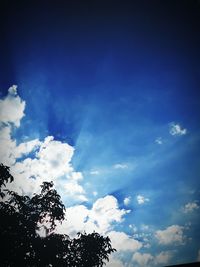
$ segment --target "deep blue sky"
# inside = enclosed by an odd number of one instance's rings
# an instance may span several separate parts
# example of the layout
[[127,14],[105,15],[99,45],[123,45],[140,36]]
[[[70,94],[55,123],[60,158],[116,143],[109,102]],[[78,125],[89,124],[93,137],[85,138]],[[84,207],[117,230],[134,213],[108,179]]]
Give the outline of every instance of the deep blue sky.
[[[130,206],[135,212],[128,217],[120,229],[128,232],[128,224],[135,224],[139,228],[142,223],[149,224],[152,232],[173,225],[184,225],[192,221],[193,225],[189,231],[193,241],[186,245],[176,248],[177,254],[172,263],[176,263],[182,254],[186,255],[181,261],[195,261],[199,244],[198,214],[194,214],[189,218],[180,212],[175,212],[189,202],[199,203],[200,192],[199,171],[199,132],[200,110],[199,106],[200,94],[199,84],[200,76],[200,1],[59,1],[5,1],[1,2],[0,81],[0,88],[2,96],[6,95],[8,87],[17,83],[19,95],[26,101],[26,115],[20,128],[14,132],[19,143],[25,137],[42,139],[48,135],[52,135],[58,140],[66,142],[75,147],[76,152],[73,158],[73,166],[87,177],[83,183],[87,193],[96,190],[101,197],[110,194],[116,196],[122,208],[124,197],[131,196],[132,201]],[[179,135],[171,135],[169,131],[172,123],[180,125],[182,129],[187,129],[187,134]],[[145,209],[136,204],[135,197],[140,194],[146,196],[149,200]],[[120,167],[111,172],[109,167],[117,164],[127,165],[124,169]],[[155,244],[150,252],[160,251]],[[91,174],[92,170],[98,172],[99,178]],[[155,143],[156,138],[161,138],[162,144]],[[190,191],[195,191],[191,197]]]

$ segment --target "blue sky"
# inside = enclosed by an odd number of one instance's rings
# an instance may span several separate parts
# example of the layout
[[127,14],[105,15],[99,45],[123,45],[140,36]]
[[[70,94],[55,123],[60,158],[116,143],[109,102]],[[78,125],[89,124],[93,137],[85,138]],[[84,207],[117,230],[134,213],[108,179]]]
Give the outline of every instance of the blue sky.
[[[67,206],[71,219],[63,228],[71,235],[74,231],[95,229],[110,236],[118,251],[112,258],[109,267],[126,266],[159,266],[200,260],[199,231],[200,190],[199,173],[200,160],[199,153],[200,138],[199,115],[199,76],[200,72],[199,59],[199,18],[200,6],[198,1],[164,1],[116,1],[92,1],[88,2],[48,1],[24,3],[20,2],[11,4],[4,2],[2,6],[1,22],[3,39],[1,45],[0,80],[1,99],[0,106],[0,125],[2,150],[11,152],[1,152],[1,161],[10,165],[12,172],[16,175],[15,189],[29,194],[36,190],[42,180],[55,179],[55,184]],[[76,220],[80,220],[80,224],[76,225]],[[23,171],[23,178],[18,174]]]

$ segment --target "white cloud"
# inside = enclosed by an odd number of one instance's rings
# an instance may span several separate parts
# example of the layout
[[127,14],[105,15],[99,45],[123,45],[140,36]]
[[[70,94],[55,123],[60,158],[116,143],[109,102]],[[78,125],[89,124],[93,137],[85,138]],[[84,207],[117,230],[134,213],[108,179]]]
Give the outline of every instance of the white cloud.
[[149,253],[145,253],[135,252],[132,257],[132,260],[135,264],[136,262],[138,266],[144,267],[157,266],[161,266],[165,264],[168,264],[171,259],[173,255],[172,252],[168,251],[162,251],[157,255],[153,256],[153,255]]
[[115,256],[114,257],[112,253],[110,257],[109,256],[109,261],[106,265],[106,267],[125,267],[123,263],[119,258],[118,260]]
[[124,169],[128,168],[128,165],[126,164],[115,164],[113,167],[116,169]]
[[170,251],[163,251],[155,257],[155,263],[158,264],[163,264],[161,265],[166,264],[169,262],[173,255],[172,254]]
[[[91,209],[89,209],[83,205],[77,205],[70,207],[66,209],[66,219],[61,226],[58,226],[58,231],[60,232],[70,234],[68,235],[73,236],[76,232],[81,231],[91,232],[95,231],[101,234],[107,234],[111,231],[113,227],[113,223],[119,223],[123,220],[123,216],[129,212],[129,211],[123,209],[119,209],[117,199],[112,196],[106,196],[103,198],[99,198],[93,205]],[[77,213],[78,215],[78,221],[77,218]]]
[[195,210],[199,209],[199,205],[195,202],[190,202],[186,204],[183,208],[183,212],[185,213],[189,213],[194,211]]
[[97,170],[93,170],[89,172],[91,173],[89,174],[95,175],[99,175],[101,173]]
[[40,139],[35,139],[33,140],[19,144],[20,145],[15,148],[15,152],[14,153],[16,158],[20,158],[22,155],[26,155],[32,152],[34,149],[39,148],[42,143],[38,140]]
[[0,129],[0,162],[4,164],[5,165],[10,166],[15,163],[16,158],[15,157],[14,152],[16,148],[16,141],[11,139],[11,127],[9,126],[2,126]]
[[171,123],[170,125],[170,129],[169,131],[172,136],[178,136],[185,135],[187,133],[187,129],[186,128],[182,128],[179,124]]
[[133,232],[137,232],[138,229],[137,228],[134,224],[129,224],[129,228],[132,229]]
[[124,205],[126,205],[126,206],[130,204],[131,198],[130,196],[125,198],[124,199],[123,203],[124,201]]
[[157,145],[162,145],[163,143],[163,141],[161,137],[159,137],[155,139],[155,143],[159,144]]
[[82,172],[76,172],[71,164],[71,160],[74,153],[74,148],[66,143],[55,140],[52,136],[47,136],[43,142],[38,139],[30,140],[26,142],[22,142],[18,146],[16,141],[12,136],[13,126],[20,127],[20,121],[24,115],[25,102],[17,95],[17,86],[13,86],[8,90],[8,94],[4,99],[0,100],[0,162],[11,167],[11,172],[15,178],[14,182],[8,185],[11,189],[23,194],[32,194],[40,190],[40,186],[43,181],[53,181],[58,191],[59,190],[64,194],[79,201],[86,201],[85,193],[82,187],[79,183],[83,178]]
[[142,224],[141,226],[141,230],[144,231],[145,231],[149,230],[149,226],[145,224]]
[[98,194],[98,192],[97,191],[93,191],[93,196],[97,196]]
[[138,264],[140,265],[138,266],[143,266],[143,267],[151,265],[153,262],[154,258],[151,254],[147,253],[141,253],[137,252],[133,254],[132,260]]
[[17,94],[17,86],[14,85],[8,89],[8,95],[2,100],[0,100],[0,122],[3,123],[7,124],[11,124],[17,127],[21,126],[20,125],[20,120],[23,118],[24,114],[25,105],[25,101],[22,101],[20,97]]
[[200,250],[199,248],[197,259],[198,262],[200,262]]
[[[31,159],[28,154],[24,160],[17,162],[11,166],[11,171],[14,176],[16,182],[12,184],[15,186],[15,190],[29,194],[34,192],[32,190],[39,190],[39,185],[44,181],[54,181],[58,187],[66,188],[67,183],[71,189],[74,189],[74,193],[82,194],[84,192],[78,184],[78,180],[82,179],[82,175],[78,172],[75,172],[71,164],[71,160],[74,152],[74,148],[66,143],[54,140],[53,136],[49,136],[45,138],[44,143],[36,139],[25,143],[20,144],[19,146],[12,150],[16,158],[20,156],[24,153],[33,153],[33,157]],[[39,151],[34,151],[35,147],[37,147]],[[70,191],[66,189],[66,194]]]
[[112,231],[108,233],[108,234],[111,240],[112,246],[119,251],[129,251],[133,252],[138,250],[142,247],[142,243],[130,236],[123,232]]
[[164,230],[160,230],[156,231],[155,236],[158,240],[159,244],[165,245],[176,244],[178,245],[179,244],[183,245],[185,242],[185,237],[183,233],[184,227],[182,226],[177,225],[173,225],[168,227]]
[[96,222],[97,222],[100,232],[104,233],[110,230],[112,221],[113,222],[122,222],[123,218],[123,215],[128,214],[126,213],[130,212],[129,210],[119,209],[118,203],[116,198],[114,196],[108,195],[103,198],[99,198],[93,205],[92,210],[90,216],[91,221]]
[[145,198],[144,196],[140,195],[139,194],[136,198],[139,205],[140,203],[140,205],[144,204],[144,203],[149,201],[149,198]]

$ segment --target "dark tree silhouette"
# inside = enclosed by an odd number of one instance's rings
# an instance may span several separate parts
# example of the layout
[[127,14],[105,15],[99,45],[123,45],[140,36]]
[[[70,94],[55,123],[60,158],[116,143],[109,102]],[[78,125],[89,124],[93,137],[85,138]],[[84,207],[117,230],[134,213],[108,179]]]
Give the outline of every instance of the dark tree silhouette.
[[[6,184],[14,180],[9,171],[9,167],[0,164],[0,195],[1,199],[0,206],[0,240],[1,244],[0,257],[0,262],[1,266],[38,266],[57,266],[62,267],[66,266],[73,267],[100,267],[104,265],[106,261],[109,261],[109,255],[116,250],[111,245],[110,238],[102,236],[95,232],[90,234],[82,233],[78,233],[76,238],[70,239],[68,235],[55,234],[56,222],[62,222],[64,219],[64,214],[65,208],[58,193],[53,187],[53,182],[44,182],[41,186],[41,194],[36,194],[32,197],[26,196],[22,196],[13,191],[6,189]],[[42,237],[38,232],[42,227],[46,234]]]

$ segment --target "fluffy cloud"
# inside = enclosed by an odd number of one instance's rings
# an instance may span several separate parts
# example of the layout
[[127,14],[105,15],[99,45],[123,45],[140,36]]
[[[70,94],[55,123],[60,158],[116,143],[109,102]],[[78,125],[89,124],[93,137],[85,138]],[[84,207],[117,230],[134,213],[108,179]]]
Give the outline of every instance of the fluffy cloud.
[[14,152],[16,148],[16,141],[11,139],[11,127],[7,126],[3,126],[1,127],[0,128],[0,162],[6,165],[10,166],[15,163],[16,159]]
[[183,233],[184,227],[182,226],[177,225],[173,225],[168,227],[164,230],[160,230],[156,231],[155,236],[158,240],[159,244],[165,245],[176,244],[184,244],[185,238],[184,234]]
[[144,267],[157,266],[161,266],[165,264],[168,264],[171,259],[173,255],[170,251],[163,251],[156,255],[154,256],[149,253],[145,253],[135,252],[132,257],[133,264],[134,263],[135,263],[139,266]]
[[163,265],[168,263],[172,257],[173,256],[171,252],[169,251],[164,251],[162,252],[156,256],[155,255],[155,259],[154,259],[156,264],[161,264]]
[[121,260],[116,258],[115,256],[111,255],[109,259],[109,261],[106,265],[106,267],[125,267],[122,261]]
[[123,203],[124,201],[124,205],[127,205],[125,206],[129,205],[130,201],[131,201],[131,197],[130,196],[125,198],[124,199]]
[[186,204],[183,208],[183,212],[185,213],[189,213],[194,211],[195,210],[199,209],[199,205],[195,202],[190,202]]
[[[83,205],[77,205],[70,207],[66,209],[66,220],[58,227],[57,231],[60,232],[70,234],[68,235],[73,236],[76,232],[81,231],[91,232],[96,231],[102,234],[107,234],[113,227],[113,223],[119,223],[123,220],[123,216],[129,212],[129,211],[123,209],[119,209],[118,203],[116,198],[112,196],[106,196],[103,198],[99,198],[93,205],[91,209],[89,209]],[[78,215],[78,221],[77,218],[77,213]]]
[[139,205],[145,204],[144,203],[149,201],[149,198],[145,198],[144,196],[140,195],[139,194],[136,198]]
[[[19,158],[22,154],[26,154],[26,158],[21,161],[17,162],[11,166],[11,171],[14,177],[16,182],[10,185],[15,191],[22,193],[30,194],[34,192],[38,192],[40,188],[40,184],[44,181],[54,181],[55,185],[59,192],[77,200],[84,201],[88,199],[84,196],[85,192],[79,182],[83,177],[81,173],[74,170],[71,164],[71,160],[74,152],[74,148],[66,143],[55,140],[52,136],[47,136],[43,142],[37,139],[21,144],[13,149],[12,149],[14,157]],[[29,157],[29,153],[32,153],[32,157]]]
[[178,136],[185,135],[187,133],[187,129],[181,127],[179,124],[171,123],[170,126],[170,131],[169,129],[170,134],[174,136]]
[[154,258],[151,254],[147,253],[141,253],[137,252],[133,254],[132,261],[137,263],[139,266],[143,266],[143,267],[151,265],[153,262]]
[[132,237],[129,236],[123,232],[112,231],[108,233],[108,234],[111,240],[113,247],[117,249],[117,251],[129,251],[133,252],[138,250],[142,247],[142,243]]
[[92,210],[90,216],[90,220],[97,223],[100,232],[104,233],[110,230],[110,226],[112,222],[121,222],[123,219],[123,215],[128,214],[126,213],[130,212],[129,210],[119,209],[118,203],[116,198],[110,195],[107,196],[103,198],[99,198],[93,205]]
[[11,124],[17,127],[21,126],[20,125],[20,120],[23,118],[24,114],[25,105],[25,101],[22,101],[20,97],[17,94],[17,87],[18,86],[14,85],[8,89],[8,95],[2,100],[0,100],[0,122],[7,124]]
[[57,189],[64,194],[74,198],[79,201],[86,201],[85,193],[82,187],[79,183],[83,178],[82,173],[75,171],[70,163],[74,153],[74,148],[66,143],[55,140],[52,136],[47,136],[44,141],[36,139],[20,143],[18,146],[16,141],[12,136],[13,126],[20,127],[20,121],[24,115],[25,102],[17,95],[17,86],[13,86],[8,89],[8,94],[4,99],[0,100],[0,162],[11,167],[11,172],[15,178],[14,183],[8,185],[11,189],[23,194],[31,194],[40,190],[40,186],[43,181],[54,181]]

